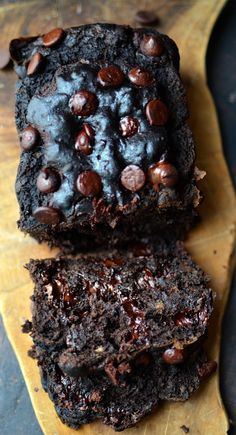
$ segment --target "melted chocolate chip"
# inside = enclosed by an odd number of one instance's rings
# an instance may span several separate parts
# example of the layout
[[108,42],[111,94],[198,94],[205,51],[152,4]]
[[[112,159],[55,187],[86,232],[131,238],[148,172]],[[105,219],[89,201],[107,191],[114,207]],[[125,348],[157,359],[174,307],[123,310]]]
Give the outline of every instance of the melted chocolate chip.
[[137,356],[137,358],[135,360],[135,364],[136,366],[140,366],[147,367],[151,362],[151,358],[150,354],[146,353],[148,352],[144,352]]
[[144,173],[141,168],[135,165],[129,165],[122,171],[121,176],[121,184],[128,190],[135,192],[139,191],[144,186],[146,178]]
[[50,47],[57,44],[59,42],[63,39],[64,35],[64,30],[61,28],[55,28],[43,36],[43,45],[46,47]]
[[85,90],[81,90],[76,92],[75,93],[71,98],[69,102],[69,106],[72,111],[75,115],[84,116],[88,116],[94,114],[97,108],[98,103],[96,95],[89,91]]
[[91,140],[84,130],[82,130],[78,135],[76,139],[75,148],[78,151],[86,155],[90,155],[92,152]]
[[30,76],[31,76],[37,73],[41,67],[44,59],[41,53],[35,53],[29,62],[27,69],[27,75]]
[[64,294],[64,302],[67,308],[68,307],[74,306],[76,302],[76,298],[70,291],[66,291]]
[[157,57],[161,55],[162,54],[164,50],[164,46],[162,41],[159,37],[151,35],[144,35],[143,40],[142,40],[140,45],[140,49],[142,53],[148,56]]
[[108,258],[104,260],[103,263],[105,266],[105,267],[109,268],[118,266],[122,266],[124,264],[124,260],[121,258]]
[[122,304],[125,311],[128,315],[130,318],[135,319],[138,317],[143,317],[143,313],[139,311],[139,310],[135,301],[133,300],[126,299]]
[[178,364],[183,362],[185,357],[185,353],[183,349],[171,348],[165,350],[162,356],[163,360],[168,364]]
[[93,171],[86,171],[82,173],[81,173],[78,178],[76,182],[77,190],[85,196],[96,196],[100,193],[102,188],[102,184],[100,175]]
[[159,185],[161,184],[167,187],[171,187],[175,186],[178,181],[178,177],[179,178],[177,169],[171,164],[163,161],[155,164],[150,167],[148,171],[148,176],[149,180],[152,185],[154,190],[159,191]]
[[146,115],[150,125],[163,126],[167,123],[169,115],[168,109],[167,108],[165,104],[161,101],[157,99],[156,99],[149,101],[146,106]]
[[194,322],[194,319],[187,315],[188,314],[181,313],[180,314],[176,316],[175,322],[176,326],[180,327],[184,327],[191,328]]
[[137,119],[130,116],[126,116],[120,120],[120,127],[121,133],[123,137],[128,137],[132,136],[137,133],[139,127],[139,123]]
[[41,192],[45,193],[49,193],[57,191],[60,185],[60,180],[61,182],[60,176],[57,171],[51,168],[43,168],[39,174],[37,180],[37,187]]
[[124,73],[123,73],[119,67],[115,66],[108,66],[110,67],[105,67],[101,69],[98,73],[98,80],[101,85],[106,88],[114,87],[118,87],[121,86],[124,81],[125,77]]
[[139,10],[135,15],[135,21],[143,25],[152,25],[157,24],[159,20],[158,17],[154,11],[148,10]]
[[27,126],[20,134],[20,144],[22,149],[26,151],[28,151],[34,148],[37,144],[39,138],[39,134],[38,130],[31,126]]
[[149,71],[145,70],[145,69],[140,67],[136,67],[136,68],[131,69],[128,74],[128,76],[131,82],[132,83],[137,86],[140,87],[146,87],[150,86],[154,83],[154,79]]
[[42,207],[37,207],[33,212],[33,217],[38,221],[43,224],[55,225],[60,223],[59,222],[61,221],[62,217],[60,210],[56,208],[50,207],[52,206],[40,206]]

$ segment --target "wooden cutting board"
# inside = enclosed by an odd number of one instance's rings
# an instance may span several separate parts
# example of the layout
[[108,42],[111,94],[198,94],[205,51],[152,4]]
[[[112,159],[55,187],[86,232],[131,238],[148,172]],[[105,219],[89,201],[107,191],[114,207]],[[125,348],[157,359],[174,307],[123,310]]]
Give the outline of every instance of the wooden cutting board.
[[[189,235],[186,245],[193,257],[212,277],[212,286],[216,293],[215,314],[211,325],[208,347],[210,355],[217,360],[219,355],[221,321],[227,298],[233,264],[233,250],[235,239],[235,229],[234,220],[236,213],[234,193],[222,150],[219,128],[214,104],[206,84],[205,63],[206,48],[212,28],[219,13],[224,5],[225,0],[173,0],[145,1],[139,0],[138,9],[154,9],[162,21],[158,28],[175,39],[180,49],[182,76],[187,86],[191,116],[190,123],[194,132],[198,147],[198,166],[207,171],[207,176],[200,186],[205,195],[205,201],[200,208],[202,222]],[[0,72],[0,141],[1,151],[0,174],[0,217],[1,221],[0,241],[1,293],[0,307],[7,333],[19,361],[31,397],[35,412],[45,435],[71,435],[77,433],[62,424],[56,415],[52,404],[42,389],[37,368],[35,362],[26,355],[31,345],[30,337],[22,334],[20,326],[30,315],[30,298],[32,287],[27,271],[22,267],[31,258],[44,258],[55,254],[57,250],[51,251],[45,246],[40,246],[33,240],[22,235],[16,228],[18,209],[14,192],[14,182],[19,156],[19,146],[14,124],[14,92],[15,74],[10,71]],[[66,1],[49,2],[45,0],[13,2],[8,0],[0,8],[0,46],[7,45],[9,40],[20,35],[36,34],[57,26],[68,26],[97,21],[104,21],[129,24],[133,24],[132,18],[137,9],[136,0]],[[226,434],[228,427],[227,417],[221,401],[219,389],[219,377],[216,373],[187,403],[165,404],[151,416],[144,419],[137,427],[125,432],[130,435],[167,435],[182,434],[181,425],[189,426],[191,435],[221,435]],[[83,427],[79,433],[86,435],[100,434],[109,435],[115,432],[99,423],[95,423]],[[80,14],[75,13],[79,2],[82,10]]]

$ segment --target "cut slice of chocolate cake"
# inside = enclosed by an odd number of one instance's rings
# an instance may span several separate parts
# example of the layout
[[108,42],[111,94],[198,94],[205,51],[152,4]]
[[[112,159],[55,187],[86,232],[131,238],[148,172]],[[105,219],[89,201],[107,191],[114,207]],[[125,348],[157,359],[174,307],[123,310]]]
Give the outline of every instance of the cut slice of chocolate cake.
[[109,24],[94,24],[64,30],[57,29],[42,37],[16,39],[11,42],[10,50],[19,78],[16,96],[16,122],[22,150],[16,184],[16,191],[20,207],[19,228],[37,239],[72,250],[85,249],[90,246],[121,243],[140,238],[140,235],[158,234],[167,239],[182,238],[196,218],[195,207],[199,204],[200,195],[197,188],[194,169],[195,149],[192,133],[186,123],[188,115],[185,91],[179,76],[179,56],[177,47],[171,39],[153,30],[139,29]]
[[[41,376],[43,387],[48,393],[55,406],[57,412],[62,421],[73,428],[77,429],[83,424],[91,422],[99,418],[106,424],[110,425],[118,432],[138,423],[142,417],[152,412],[157,406],[160,400],[185,401],[197,390],[202,380],[216,370],[216,363],[207,360],[206,356],[200,348],[184,362],[177,364],[168,364],[163,360],[162,353],[158,351],[142,354],[129,365],[128,375],[122,385],[114,385],[103,371],[95,376],[70,376],[63,372],[56,362],[58,357],[57,352],[53,352],[49,355],[47,351],[37,350],[38,363],[41,368]],[[123,379],[128,367],[123,366]],[[122,376],[121,369],[118,376]]]
[[149,349],[163,348],[164,358],[175,351],[184,360],[185,348],[205,335],[212,310],[212,292],[208,285],[208,279],[180,245],[163,254],[151,252],[147,247],[142,256],[137,256],[137,251],[118,251],[112,255],[85,256],[77,259],[61,258],[42,260],[31,260],[27,267],[35,284],[33,299],[32,337],[35,344],[50,352],[56,349],[59,353],[59,365],[69,373],[93,372],[104,370],[110,373],[114,365],[119,366],[129,362],[139,353]]

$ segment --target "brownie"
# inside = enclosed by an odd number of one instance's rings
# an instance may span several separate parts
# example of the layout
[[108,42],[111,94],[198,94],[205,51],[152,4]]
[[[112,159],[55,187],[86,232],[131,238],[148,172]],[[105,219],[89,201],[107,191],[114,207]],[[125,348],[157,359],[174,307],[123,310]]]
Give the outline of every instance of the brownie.
[[33,298],[32,338],[35,344],[50,352],[57,350],[59,354],[59,364],[68,373],[85,371],[93,373],[101,370],[110,371],[109,364],[118,365],[128,362],[144,350],[166,347],[170,349],[185,348],[205,335],[212,310],[212,292],[208,285],[208,279],[201,269],[195,264],[183,248],[181,243],[174,248],[169,247],[163,252],[156,252],[145,246],[124,251],[119,250],[110,254],[87,255],[76,259],[65,257],[42,260],[31,260],[27,267],[35,284]]
[[117,386],[111,383],[107,377],[102,373],[97,376],[85,376],[71,377],[64,373],[55,361],[57,357],[55,352],[49,356],[47,352],[38,350],[37,354],[38,362],[41,369],[41,376],[43,387],[48,393],[62,422],[76,429],[83,424],[91,422],[96,419],[102,419],[103,423],[110,425],[118,432],[138,423],[142,417],[153,412],[161,400],[178,401],[185,401],[198,389],[201,381],[216,370],[216,363],[209,361],[200,348],[189,359],[182,363],[173,365],[165,363],[159,351],[143,354],[132,363],[129,379],[121,386]]
[[122,243],[150,234],[160,235],[167,240],[182,238],[195,221],[200,194],[196,184],[196,174],[194,170],[195,146],[191,131],[186,123],[188,115],[185,91],[179,75],[179,54],[175,43],[167,36],[151,29],[138,29],[110,24],[95,24],[66,29],[55,29],[47,35],[13,40],[10,45],[10,50],[19,78],[16,95],[16,123],[22,150],[16,184],[16,191],[20,207],[19,228],[39,240],[71,250],[87,249],[91,246]]

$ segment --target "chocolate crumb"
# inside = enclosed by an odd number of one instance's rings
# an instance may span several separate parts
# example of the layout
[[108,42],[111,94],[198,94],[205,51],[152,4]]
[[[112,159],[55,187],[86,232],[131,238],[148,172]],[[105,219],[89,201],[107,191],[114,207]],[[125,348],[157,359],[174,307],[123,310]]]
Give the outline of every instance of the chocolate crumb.
[[32,329],[32,322],[28,320],[27,319],[24,323],[24,324],[21,325],[22,333],[30,333]]
[[190,430],[187,426],[183,425],[179,428],[182,429],[183,432],[185,433],[189,433],[190,431]]

